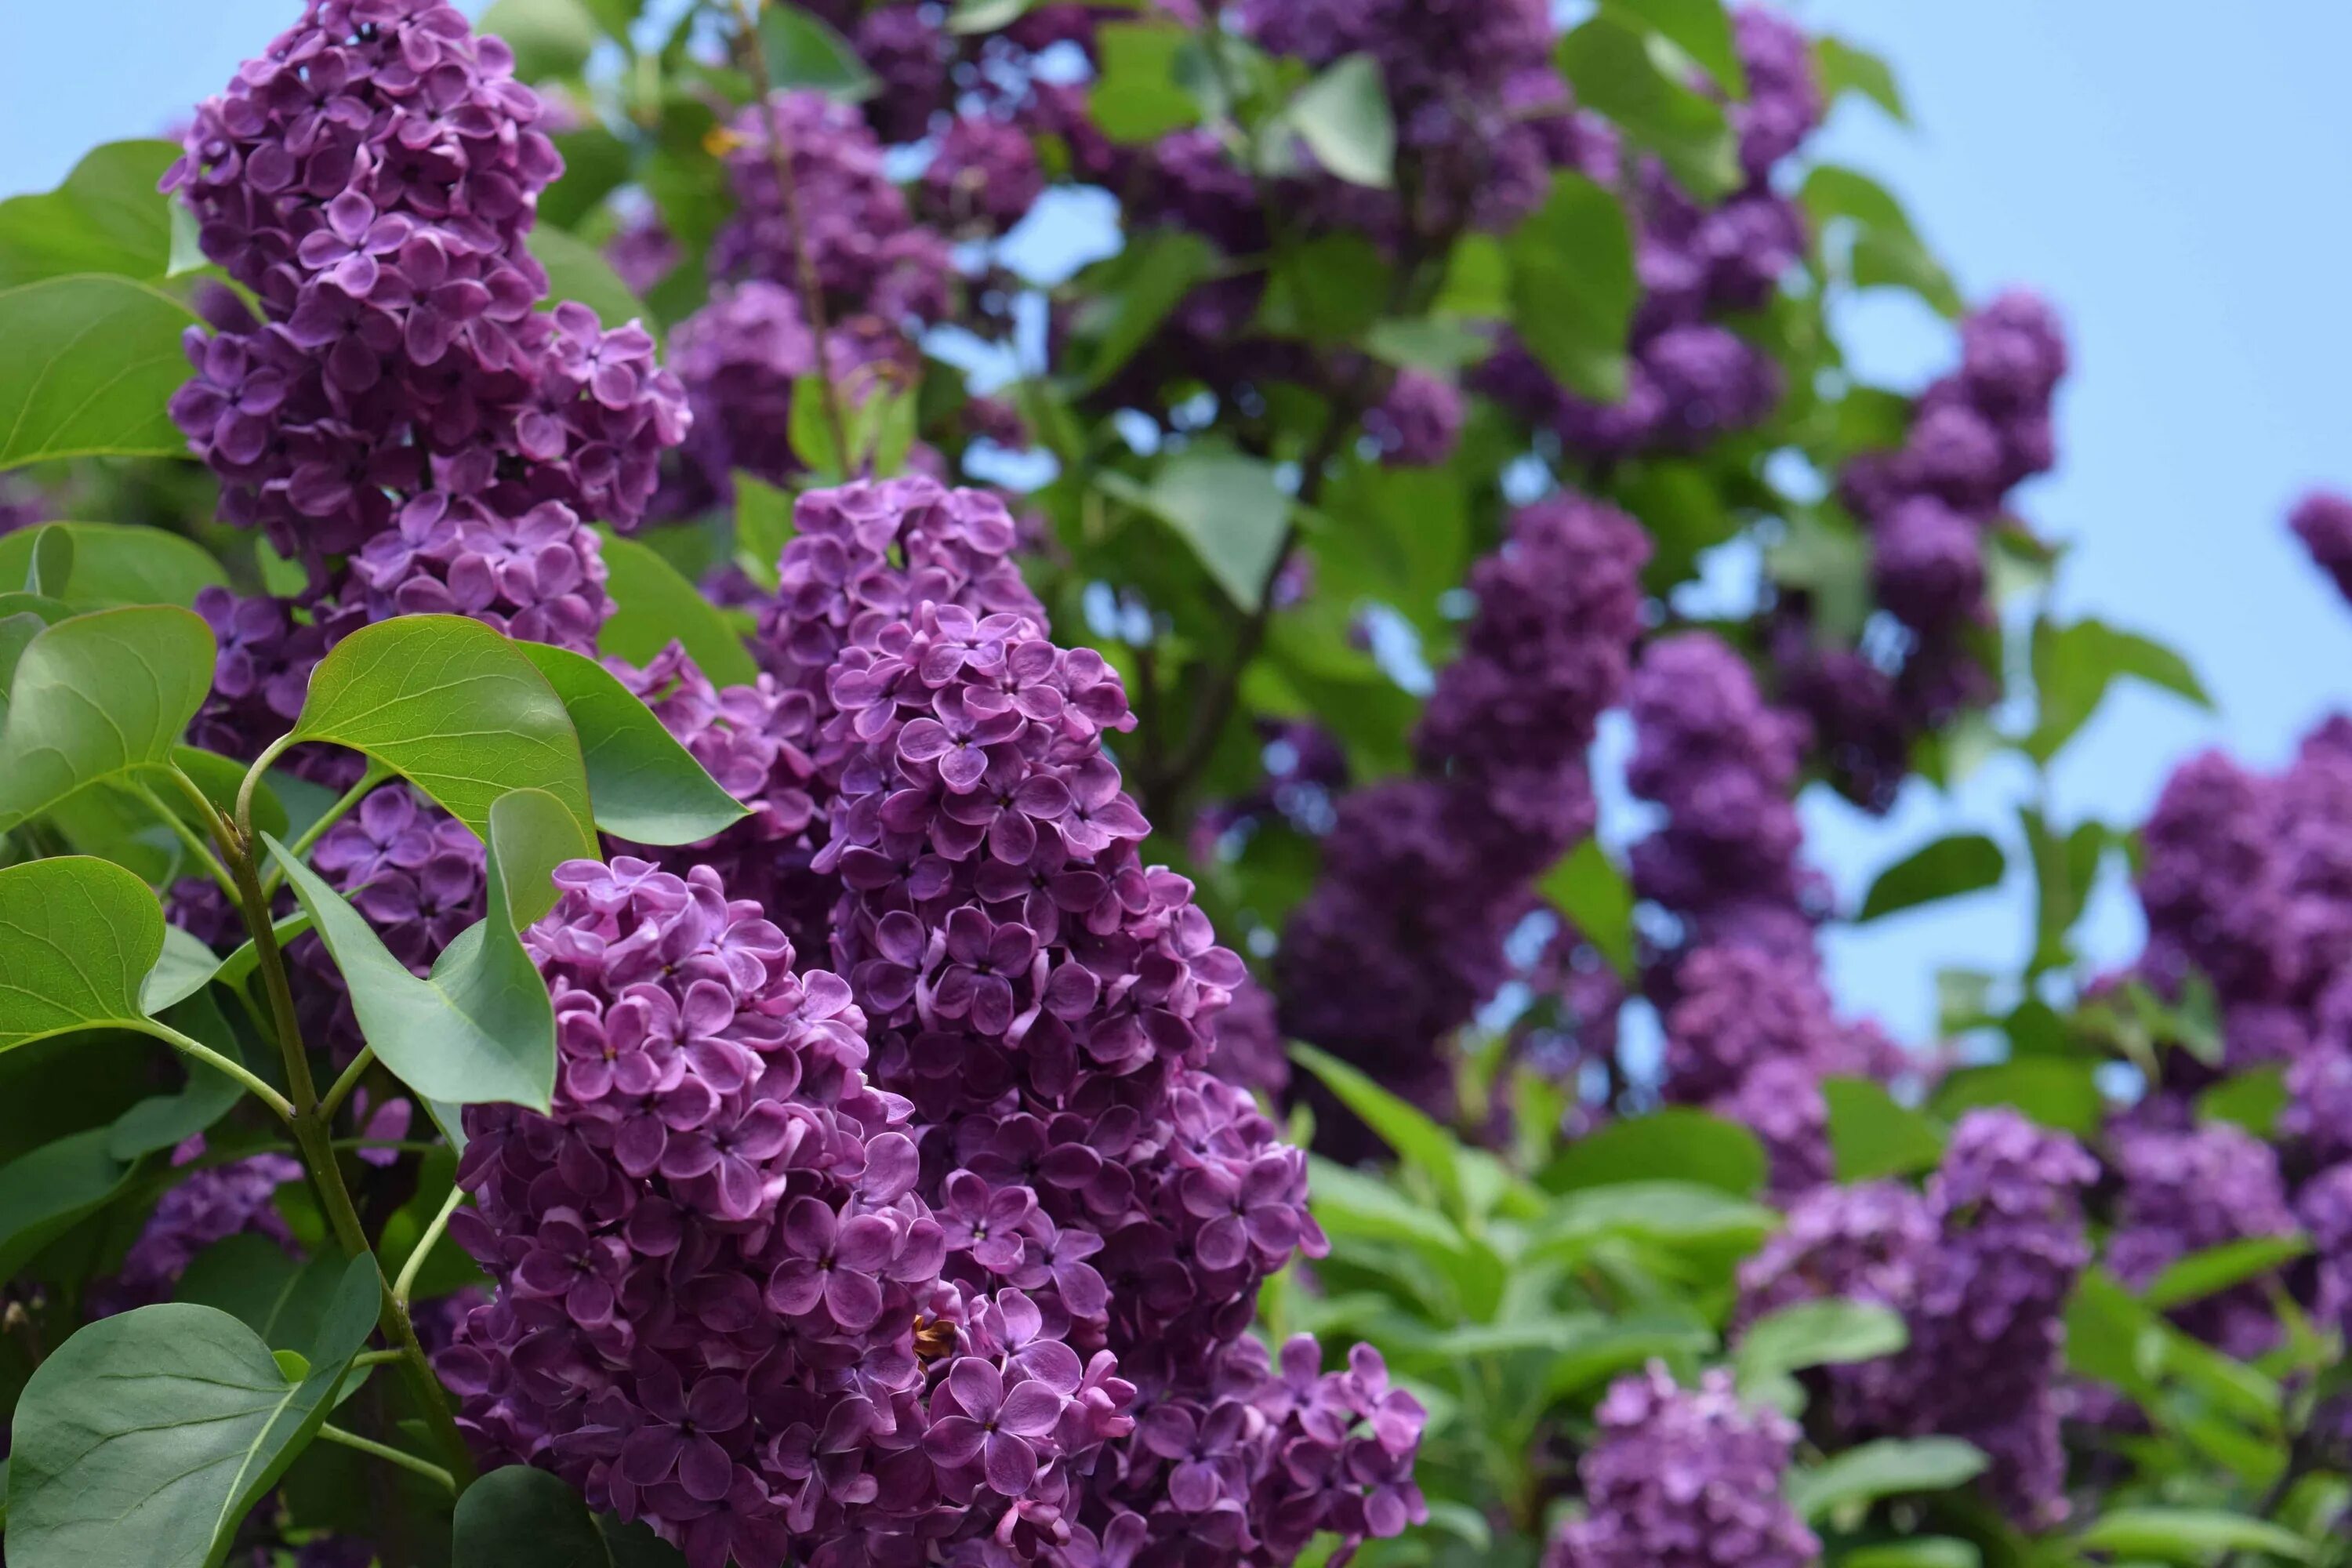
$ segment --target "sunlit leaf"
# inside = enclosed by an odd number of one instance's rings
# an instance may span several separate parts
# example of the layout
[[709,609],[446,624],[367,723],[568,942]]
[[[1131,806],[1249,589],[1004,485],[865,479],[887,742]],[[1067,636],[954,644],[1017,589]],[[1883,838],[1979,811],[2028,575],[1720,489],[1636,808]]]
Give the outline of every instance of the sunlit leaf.
[[185,456],[185,441],[165,410],[169,398],[190,375],[180,336],[196,320],[183,304],[151,287],[116,277],[78,273],[0,290],[0,341],[8,350],[0,359],[0,470],[38,461],[85,456]]
[[665,846],[691,844],[711,837],[748,815],[747,809],[721,788],[640,700],[595,660],[558,647],[529,643],[518,645],[556,690],[580,735],[595,824],[605,831],[636,843]]
[[0,289],[70,274],[110,274],[150,282],[166,277],[172,256],[172,201],[157,189],[161,177],[182,151],[175,142],[150,140],[107,142],[87,153],[55,190],[0,201]]
[[213,637],[204,621],[187,610],[164,607],[129,607],[75,616],[48,627],[32,639],[17,659],[5,728],[0,728],[0,830],[37,815],[92,784],[160,767],[169,762],[175,743],[210,690],[215,652]]

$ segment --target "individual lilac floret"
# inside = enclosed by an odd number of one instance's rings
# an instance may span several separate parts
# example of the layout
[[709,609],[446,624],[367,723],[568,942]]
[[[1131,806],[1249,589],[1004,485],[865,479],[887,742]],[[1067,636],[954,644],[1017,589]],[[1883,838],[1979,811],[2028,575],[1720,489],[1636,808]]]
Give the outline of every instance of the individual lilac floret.
[[1588,1512],[1566,1527],[1547,1550],[1543,1568],[1802,1568],[1819,1560],[1820,1544],[1783,1495],[1783,1482],[1798,1432],[1793,1423],[1773,1409],[1743,1407],[1727,1369],[1708,1370],[1695,1389],[1681,1388],[1662,1363],[1653,1362],[1645,1372],[1617,1381],[1596,1410],[1599,1433],[1578,1464]]
[[[2294,1231],[2274,1150],[2238,1127],[2216,1123],[2181,1131],[2125,1124],[2116,1127],[2110,1139],[2112,1163],[2122,1184],[2116,1225],[2106,1243],[2105,1262],[2125,1286],[2143,1289],[2170,1264],[2186,1255],[2242,1239],[2291,1235]],[[2240,1359],[2250,1360],[2274,1347],[2282,1332],[2263,1282],[2252,1281],[2179,1308],[2173,1316],[2185,1329]]]
[[2336,492],[2315,489],[2298,501],[2289,515],[2289,525],[2313,559],[2347,599],[2352,599],[2352,500]]
[[511,54],[498,38],[475,38],[461,12],[434,0],[310,0],[299,22],[194,113],[181,157],[163,180],[194,212],[202,249],[257,297],[265,321],[187,337],[194,377],[173,398],[172,416],[222,480],[224,517],[267,529],[278,552],[310,566],[316,583],[331,558],[355,551],[421,493],[445,489],[509,519],[547,501],[628,528],[652,495],[657,453],[684,437],[683,394],[654,360],[652,336],[633,322],[608,330],[576,302],[541,313],[548,278],[524,244],[541,190],[562,170],[532,92],[513,79]]

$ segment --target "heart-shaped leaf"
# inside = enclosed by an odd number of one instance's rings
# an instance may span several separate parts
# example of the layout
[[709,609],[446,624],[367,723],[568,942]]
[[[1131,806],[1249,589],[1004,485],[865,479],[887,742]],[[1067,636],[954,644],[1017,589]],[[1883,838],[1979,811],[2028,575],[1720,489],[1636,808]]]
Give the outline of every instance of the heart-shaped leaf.
[[56,278],[0,291],[0,339],[9,349],[0,359],[0,471],[37,461],[80,456],[184,456],[185,441],[167,414],[168,399],[189,376],[180,336],[196,319],[182,303],[148,286],[114,276],[79,275]]
[[587,780],[578,737],[562,701],[519,645],[477,621],[450,616],[404,616],[362,628],[338,643],[318,666],[294,733],[300,740],[331,742],[362,752],[395,771],[487,840],[491,805],[513,790],[543,790],[562,805],[576,825],[575,855],[593,855],[594,842]]
[[1951,1437],[1886,1439],[1865,1443],[1839,1454],[1818,1468],[1789,1478],[1789,1499],[1802,1518],[1817,1521],[1842,1505],[1906,1493],[1942,1491],[1970,1480],[1986,1468],[1988,1457],[1972,1444]]
[[607,591],[616,608],[599,634],[598,651],[641,666],[648,663],[674,640],[679,642],[709,679],[719,686],[751,683],[759,670],[742,639],[702,594],[649,544],[604,532],[600,548],[608,572]]
[[609,1517],[592,1515],[579,1493],[551,1472],[526,1466],[508,1466],[479,1478],[457,1503],[454,1521],[452,1568],[661,1568],[684,1563],[681,1555],[641,1523],[625,1524]]
[[53,1036],[109,1025],[139,1027],[145,1017],[141,990],[164,948],[163,912],[152,889],[129,870],[95,858],[69,855],[0,868],[0,1051]]
[[561,698],[581,740],[595,824],[605,831],[641,844],[670,846],[698,843],[749,815],[674,738],[645,703],[593,658],[551,645],[521,644],[521,647]]
[[[105,523],[59,522],[37,531],[39,537],[65,539],[72,548],[71,571],[54,587],[44,579],[35,591],[60,599],[73,609],[84,611],[138,605],[191,605],[204,586],[227,586],[227,576],[216,560],[193,540],[161,529]],[[37,531],[0,535],[0,584],[30,584]]]
[[419,1094],[450,1105],[507,1101],[546,1110],[556,1071],[554,1018],[547,987],[519,939],[521,917],[536,918],[553,900],[546,873],[570,855],[572,826],[565,806],[544,792],[523,789],[500,799],[489,813],[488,868],[490,914],[453,940],[423,980],[394,958],[365,920],[326,882],[273,838],[265,840],[346,982],[362,1032],[385,1067]]
[[45,629],[26,646],[16,663],[5,728],[0,728],[0,831],[41,813],[93,783],[165,764],[186,725],[210,689],[215,657],[214,637],[203,620],[185,609],[155,606],[115,609],[68,618]]
[[1327,171],[1344,181],[1384,189],[1392,184],[1396,131],[1378,60],[1365,53],[1345,55],[1298,90],[1288,108],[1287,120]]
[[44,1361],[25,1388],[14,1417],[7,1541],[10,1561],[21,1568],[79,1568],[94,1563],[152,1564],[157,1568],[208,1568],[223,1560],[246,1513],[315,1435],[346,1372],[376,1321],[381,1286],[372,1256],[347,1264],[315,1338],[302,1349],[305,1374],[294,1381],[251,1328],[216,1309],[184,1303],[146,1307],[94,1323],[78,1332]]
[[54,190],[0,202],[0,289],[75,273],[103,273],[153,281],[166,277],[172,249],[171,201],[158,191],[158,184],[181,150],[170,141],[150,140],[110,142],[91,149]]

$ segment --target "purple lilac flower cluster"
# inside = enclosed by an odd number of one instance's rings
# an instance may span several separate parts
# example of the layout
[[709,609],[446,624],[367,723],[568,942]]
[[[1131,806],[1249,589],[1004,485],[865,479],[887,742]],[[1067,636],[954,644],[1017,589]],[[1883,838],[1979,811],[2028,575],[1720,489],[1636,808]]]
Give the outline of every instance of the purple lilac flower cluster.
[[841,877],[833,952],[870,1019],[877,1081],[907,1096],[928,1128],[922,1189],[949,1228],[947,1277],[975,1291],[1012,1285],[1031,1294],[1057,1341],[1110,1354],[1150,1408],[1134,1431],[1091,1476],[1055,1468],[994,1525],[996,1539],[1025,1555],[1191,1541],[1234,1558],[1286,1560],[1319,1528],[1352,1537],[1392,1531],[1423,1513],[1410,1474],[1422,1414],[1360,1350],[1346,1373],[1317,1374],[1311,1345],[1286,1351],[1279,1381],[1244,1336],[1259,1281],[1297,1252],[1318,1255],[1324,1241],[1305,1206],[1305,1163],[1241,1092],[1205,1071],[1216,1019],[1247,973],[1192,901],[1189,882],[1137,857],[1148,827],[1102,748],[1103,733],[1133,725],[1118,677],[1091,650],[1062,650],[1047,635],[1031,603],[1003,559],[1013,531],[999,504],[918,480],[855,486],[803,498],[807,527],[786,549],[771,644],[804,669],[830,650],[820,765],[835,788],[815,869]]
[[[302,1175],[300,1163],[287,1155],[268,1153],[194,1170],[164,1192],[112,1278],[98,1288],[90,1304],[91,1316],[106,1316],[164,1300],[197,1253],[228,1237],[252,1232],[291,1248],[293,1237],[273,1205],[278,1187]],[[206,1140],[198,1133],[173,1149],[171,1163],[182,1167],[204,1156]]]
[[1446,1097],[1445,1068],[1436,1047],[1508,974],[1502,939],[1534,905],[1529,881],[1591,828],[1596,811],[1585,759],[1600,714],[1616,700],[1641,619],[1640,569],[1649,552],[1645,534],[1613,508],[1564,495],[1520,509],[1503,547],[1474,566],[1469,584],[1479,603],[1456,658],[1443,673],[1414,738],[1421,772],[1352,793],[1340,803],[1318,888],[1289,919],[1275,964],[1286,1030],[1349,1059],[1391,1088],[1433,1104]]
[[1804,1568],[1819,1560],[1820,1542],[1790,1505],[1781,1488],[1798,1432],[1793,1422],[1771,1408],[1744,1408],[1727,1369],[1710,1370],[1694,1389],[1680,1387],[1663,1364],[1653,1362],[1645,1371],[1615,1383],[1595,1411],[1599,1434],[1578,1463],[1589,1512],[1565,1527],[1546,1552],[1542,1568]]
[[2000,521],[2011,489],[2055,463],[2052,401],[2067,365],[2067,348],[2053,313],[2035,296],[2011,291],[1969,315],[1961,327],[1961,364],[1921,394],[1903,447],[1853,460],[1841,478],[1843,499],[1868,529],[1876,601],[1903,629],[1892,652],[1873,657],[1857,648],[1822,647],[1800,599],[1790,604],[1772,647],[1788,698],[1811,720],[1824,764],[1840,790],[1872,810],[1885,810],[1906,774],[1913,738],[1990,699],[1994,678],[1969,640],[1992,623],[1984,562],[1987,532]]
[[[2111,1130],[2107,1161],[2121,1184],[2115,1223],[2106,1244],[2104,1261],[2120,1282],[2135,1289],[2145,1288],[2169,1265],[2188,1254],[2242,1239],[2292,1235],[2297,1227],[2286,1198],[2276,1152],[2244,1130],[2222,1122],[2179,1130],[2126,1122]],[[2282,1334],[2263,1282],[2256,1279],[2189,1303],[2172,1314],[2182,1328],[2239,1359],[2250,1360],[2274,1347]]]
[[1781,387],[1773,358],[1727,326],[1723,318],[1759,310],[1806,251],[1807,227],[1799,207],[1772,186],[1775,167],[1791,155],[1821,119],[1822,101],[1804,34],[1768,9],[1746,6],[1736,14],[1736,41],[1747,79],[1748,94],[1729,106],[1744,177],[1739,188],[1712,205],[1692,196],[1654,159],[1642,159],[1622,173],[1615,146],[1588,133],[1570,141],[1564,162],[1604,184],[1626,184],[1636,228],[1636,271],[1643,292],[1631,335],[1626,393],[1613,403],[1595,403],[1559,385],[1523,346],[1508,341],[1480,373],[1480,385],[1581,458],[1604,461],[1651,450],[1689,448],[1761,422],[1779,402]]
[[2315,491],[2304,497],[2290,512],[2289,525],[2316,563],[2347,599],[2352,599],[2352,500],[2331,491]]
[[278,551],[309,567],[314,595],[336,590],[335,563],[391,530],[415,540],[395,571],[381,558],[363,591],[398,602],[407,575],[429,580],[452,606],[510,616],[578,590],[593,542],[574,545],[570,567],[549,557],[547,531],[596,517],[632,524],[652,494],[658,452],[683,437],[687,415],[678,384],[654,364],[652,337],[634,324],[605,331],[583,306],[540,313],[548,279],[525,245],[538,195],[562,167],[502,41],[474,37],[461,13],[432,0],[311,0],[299,21],[198,110],[166,181],[195,213],[204,252],[257,296],[266,320],[249,331],[189,333],[195,374],[172,408],[193,449],[221,476],[225,516],[266,530]]
[[1825,1371],[1837,1423],[1851,1436],[1946,1435],[1973,1442],[1990,1457],[1987,1487],[2014,1517],[2037,1527],[2063,1518],[2064,1466],[2053,1394],[2059,1369],[2065,1304],[2090,1255],[2080,1196],[2098,1173],[2091,1157],[2065,1134],[2036,1127],[2011,1110],[1971,1111],[1959,1121],[1924,1197],[1895,1184],[1818,1187],[1791,1205],[1788,1226],[1741,1268],[1742,1321],[1802,1300],[1843,1298],[1886,1306],[1905,1313],[1911,1342],[1892,1358]]
[[1694,950],[1673,971],[1675,998],[1664,1019],[1666,1040],[1662,1091],[1668,1100],[1706,1107],[1755,1131],[1770,1157],[1771,1185],[1775,1191],[1791,1194],[1830,1179],[1832,1168],[1822,1079],[1832,1075],[1890,1077],[1901,1052],[1874,1024],[1844,1025],[1835,1017],[1829,994],[1808,961],[1738,942]]

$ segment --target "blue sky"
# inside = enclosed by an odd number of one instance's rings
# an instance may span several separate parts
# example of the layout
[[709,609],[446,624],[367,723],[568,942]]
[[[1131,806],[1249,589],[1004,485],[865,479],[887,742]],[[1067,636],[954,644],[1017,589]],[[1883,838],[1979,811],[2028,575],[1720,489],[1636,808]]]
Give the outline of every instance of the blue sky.
[[[2340,279],[2352,247],[2352,120],[2341,114],[2340,61],[2352,56],[2352,8],[2330,0],[2265,0],[2259,28],[2185,0],[2053,6],[2045,0],[1810,0],[1801,18],[1887,54],[1908,92],[1915,125],[1905,131],[1859,104],[1843,110],[1818,143],[1822,155],[1869,169],[1905,197],[1919,227],[1971,297],[2025,283],[2055,300],[2071,327],[2077,367],[2061,397],[2062,468],[2019,498],[2035,526],[2074,545],[2062,604],[2164,637],[2189,656],[2218,700],[2216,716],[2134,689],[2116,696],[2057,770],[2056,815],[2137,821],[2176,761],[2216,743],[2270,766],[2352,685],[2352,623],[2279,521],[2292,498],[2314,483],[2352,488],[2352,303]],[[0,58],[0,194],[47,188],[94,142],[152,132],[226,79],[237,62],[297,13],[292,0],[86,0],[16,7]],[[2023,937],[2022,886],[1830,937],[1840,994],[1916,1039],[1928,1028],[1937,965],[2011,966]],[[1948,800],[1916,790],[1886,823],[1867,822],[1832,800],[1808,802],[1816,857],[1851,897],[1908,847],[1963,822],[2003,832],[2023,779],[1996,765]],[[1915,385],[1949,363],[1949,333],[1923,311],[1893,299],[1863,303],[1848,321],[1862,366],[1875,379]],[[2137,942],[2128,895],[2110,887],[2092,920],[2100,952],[2120,959]]]

